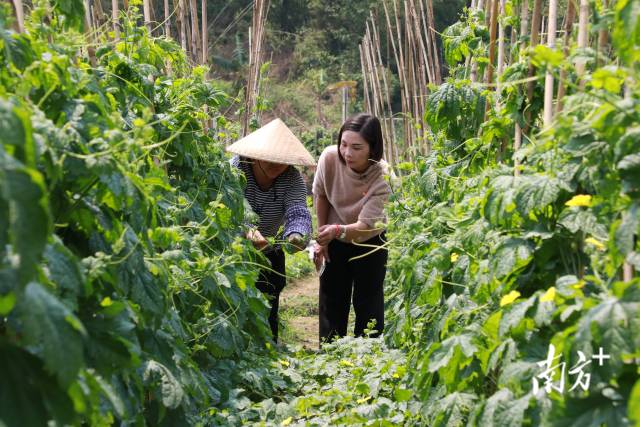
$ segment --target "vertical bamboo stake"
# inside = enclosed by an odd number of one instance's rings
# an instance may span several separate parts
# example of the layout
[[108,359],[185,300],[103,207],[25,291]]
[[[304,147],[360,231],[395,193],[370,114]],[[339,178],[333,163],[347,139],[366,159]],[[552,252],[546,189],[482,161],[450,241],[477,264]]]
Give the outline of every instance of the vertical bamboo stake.
[[196,0],[190,0],[191,29],[191,38],[192,54],[197,63],[201,57],[200,52],[200,41],[201,39],[199,33],[198,9]]
[[22,0],[13,0],[12,2],[16,18],[17,24],[17,29],[19,33],[23,33],[25,31],[24,24],[24,10]]
[[177,1],[178,7],[178,12],[177,23],[176,23],[180,33],[180,40],[182,49],[186,52],[188,52],[187,49],[188,45],[187,40],[187,26],[185,12],[186,12],[185,3],[184,5],[185,0],[180,0],[174,0],[174,5],[176,1]]
[[[545,77],[544,109],[543,116],[543,122],[545,129],[551,125],[553,118],[553,103],[554,81],[553,74],[549,71],[547,71]],[[549,13],[547,39],[547,46],[551,49],[555,49],[557,16],[557,0],[550,0],[549,5]]]
[[[589,13],[589,0],[580,0],[579,13],[579,24],[577,45],[578,49],[583,49],[587,47],[588,43],[588,35]],[[579,87],[584,88],[584,83],[581,78],[584,73],[585,69],[585,62],[581,60],[576,63],[575,67],[578,78],[581,82]]]
[[[429,38],[426,21],[423,10],[421,10],[421,14],[419,18],[416,14],[412,14],[412,19],[414,23],[415,36],[419,44],[421,56],[420,63],[425,65],[428,82],[435,83],[434,73],[433,73],[429,59],[432,56],[431,51],[431,46],[429,42]],[[412,0],[408,0],[410,3],[410,9],[417,13],[414,1]],[[423,9],[422,4],[422,0],[418,0],[421,9]],[[426,44],[423,38],[423,34],[427,39]],[[427,47],[429,52],[427,54]]]
[[[401,106],[403,114],[406,110],[406,106],[404,94],[404,87],[405,83],[404,76],[404,70],[400,61],[394,35],[394,32],[392,28],[386,1],[383,1],[384,10],[387,27],[388,41],[390,40],[394,56],[398,71],[399,82],[401,98]],[[398,143],[400,141],[396,141],[395,145],[397,153],[395,158],[399,161],[400,158],[399,155],[400,150],[397,149]],[[403,119],[403,126],[405,122]],[[405,134],[406,132],[406,126],[405,128]],[[394,135],[394,141],[395,139],[395,133]],[[392,118],[392,122],[394,122]],[[394,127],[395,130],[395,124]]]
[[[387,117],[390,118],[393,116],[389,87],[381,54],[381,47],[378,35],[378,30],[375,23],[373,14],[371,14],[373,32],[375,45],[377,52],[378,62],[381,68],[382,79],[384,86],[384,92],[388,110]],[[388,132],[388,137],[386,145],[390,148],[389,153],[390,155],[387,159],[393,166],[395,158],[393,151],[395,147],[395,127],[392,120],[387,124]]]
[[[598,51],[599,63],[603,63],[605,60],[601,57],[605,56],[605,52],[608,42],[608,30],[605,28],[600,28],[598,35]],[[602,0],[603,9],[607,9],[609,5],[609,0]]]
[[[505,27],[503,23],[499,21],[498,40],[498,57],[496,79],[496,107],[499,105],[501,93],[500,77],[503,71],[505,58]],[[506,0],[500,0],[499,11],[501,17],[505,12]]]
[[208,42],[207,19],[207,0],[202,0],[201,6],[202,24],[202,56],[201,61],[204,66],[208,63]]
[[369,95],[369,88],[368,84],[367,73],[364,56],[362,42],[359,46],[360,57],[361,67],[363,79],[363,93],[365,102],[366,112],[370,114],[373,113],[371,101]]
[[[497,24],[499,0],[491,0],[490,11],[491,9],[490,24],[490,32],[489,55],[489,62],[488,62],[485,80],[487,87],[490,87],[493,82],[494,64],[495,58],[497,30]],[[485,120],[491,107],[489,102],[487,102],[485,108]]]
[[[417,92],[416,60],[416,54],[415,45],[413,37],[414,35],[411,28],[409,6],[405,1],[405,26],[406,44],[408,75],[409,79],[408,84],[408,89],[410,96],[410,120],[414,120],[418,109],[417,98],[415,95]],[[420,141],[418,133],[414,133],[415,138],[413,138],[415,154],[422,153],[421,141]]]
[[[535,0],[532,14],[530,44],[531,48],[534,48],[539,42],[542,6],[542,0]],[[530,105],[531,104],[533,96],[534,87],[535,81],[529,81],[527,84],[527,99]],[[533,63],[529,62],[528,77],[529,78],[533,77],[535,70]],[[527,110],[526,117],[526,121],[527,121],[525,129],[528,129],[530,120],[530,110]]]
[[433,62],[435,78],[435,83],[438,85],[442,83],[441,73],[440,68],[440,63],[437,45],[436,41],[436,37],[435,22],[433,10],[432,0],[426,0],[427,11],[428,25],[429,29],[428,34],[432,44],[433,50]]
[[120,38],[119,15],[119,5],[118,0],[112,0],[112,17],[114,34],[114,38],[116,42],[120,42]]
[[[528,31],[528,17],[529,15],[528,0],[522,0],[520,19],[520,40],[523,40],[526,35]],[[515,125],[514,146],[514,153],[520,149],[522,142],[522,130],[519,123],[517,121]],[[520,176],[520,163],[517,157],[514,161],[514,176]],[[519,52],[519,56],[521,56],[522,49],[520,47]]]
[[151,11],[151,3],[150,5],[151,0],[143,0],[143,7],[144,23],[147,28],[148,28],[149,34],[150,35],[152,35]]
[[404,90],[402,98],[403,106],[403,120],[405,135],[405,142],[407,147],[413,147],[413,134],[409,119],[408,118],[410,114],[411,106],[411,100],[410,95],[407,69],[404,54],[404,50],[402,36],[402,27],[400,24],[400,18],[398,4],[398,0],[393,0],[395,22],[396,24],[396,32],[398,44],[398,53],[400,61],[399,64],[399,70],[401,70],[400,76],[403,82],[402,86]]
[[170,31],[171,23],[169,1],[170,0],[164,0],[164,18],[165,36],[167,39],[171,37],[171,29]]
[[90,4],[89,0],[84,0],[84,4],[85,12],[84,17],[85,31],[85,35],[87,38],[87,52],[91,66],[96,67],[97,62],[95,54],[94,42],[92,34],[92,28],[91,23],[92,21]]
[[[567,6],[567,10],[565,18],[564,33],[563,50],[565,57],[569,57],[572,30],[575,17],[575,8],[574,1],[569,0]],[[560,73],[556,98],[556,114],[563,110],[563,100],[566,90],[565,80],[567,79],[567,71],[564,67]]]

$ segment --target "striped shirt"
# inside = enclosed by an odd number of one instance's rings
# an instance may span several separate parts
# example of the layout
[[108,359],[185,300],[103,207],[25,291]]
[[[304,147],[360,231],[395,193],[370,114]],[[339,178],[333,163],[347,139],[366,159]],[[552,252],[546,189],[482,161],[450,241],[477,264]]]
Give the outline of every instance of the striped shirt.
[[311,216],[306,204],[306,187],[300,173],[292,166],[288,167],[285,171],[275,179],[271,187],[265,191],[260,188],[255,179],[252,168],[252,160],[244,157],[234,156],[231,161],[232,165],[236,166],[244,173],[247,183],[244,194],[252,209],[259,217],[258,231],[265,237],[278,237],[278,231],[284,223],[283,239],[294,233],[298,233],[303,236],[310,236],[312,231]]

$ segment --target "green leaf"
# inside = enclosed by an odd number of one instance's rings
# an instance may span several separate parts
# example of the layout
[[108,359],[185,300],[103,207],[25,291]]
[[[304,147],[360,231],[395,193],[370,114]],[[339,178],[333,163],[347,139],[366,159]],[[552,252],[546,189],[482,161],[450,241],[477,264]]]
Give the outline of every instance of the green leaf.
[[605,361],[602,367],[597,367],[613,376],[620,373],[624,366],[622,354],[633,354],[635,350],[634,337],[634,332],[640,325],[638,314],[640,310],[640,303],[623,301],[613,297],[609,297],[588,311],[580,320],[574,346],[578,350],[582,350],[588,357],[598,352],[597,348],[602,347],[605,354],[610,354],[611,358]]
[[48,277],[57,287],[62,298],[70,304],[74,308],[76,308],[76,299],[84,294],[85,279],[81,269],[79,261],[68,248],[66,248],[60,239],[54,235],[54,242],[47,245],[44,252],[44,259],[47,266]]
[[163,365],[153,360],[145,362],[144,368],[143,379],[146,385],[153,387],[158,392],[163,405],[168,408],[174,409],[181,405],[184,396],[184,392],[180,384],[171,372]]
[[607,230],[604,225],[601,224],[590,210],[579,208],[565,208],[561,213],[558,219],[558,224],[561,225],[574,234],[581,231],[589,235],[595,236],[604,240],[608,235]]
[[623,158],[617,165],[617,167],[623,180],[623,190],[628,193],[637,192],[640,188],[640,154],[629,154]]
[[12,310],[15,305],[16,301],[16,296],[14,292],[11,291],[5,295],[0,295],[0,316],[7,316]]
[[560,187],[558,179],[549,176],[545,174],[537,175],[523,175],[519,181],[516,191],[515,203],[519,212],[526,218],[531,213],[542,209],[556,201],[560,192]]
[[26,287],[17,307],[21,321],[24,326],[24,338],[34,353],[41,357],[47,370],[57,377],[62,387],[67,387],[77,376],[79,370],[83,364],[83,355],[82,334],[86,333],[80,322],[70,310],[40,284],[36,283],[29,283]]
[[432,407],[428,408],[429,419],[434,420],[432,426],[461,426],[465,425],[466,418],[473,405],[477,399],[476,395],[468,393],[452,392],[432,403]]
[[398,388],[394,390],[394,397],[395,401],[400,402],[404,402],[409,401],[413,397],[413,393],[412,391],[407,389]]
[[524,267],[530,263],[532,259],[533,249],[532,245],[528,240],[517,238],[507,238],[497,249],[491,260],[492,271],[495,277],[500,278],[510,274]]
[[477,348],[472,342],[472,336],[467,334],[463,334],[461,335],[456,335],[445,339],[437,349],[432,354],[429,364],[429,372],[435,372],[442,368],[446,367],[449,363],[457,350],[462,351],[465,357],[469,358],[473,356],[477,350]]
[[618,227],[615,230],[614,238],[615,237],[616,250],[626,256],[635,249],[635,245],[634,236],[637,235],[640,230],[640,209],[638,203],[633,203],[630,208],[622,213],[622,217]]
[[44,426],[56,419],[58,425],[73,425],[77,424],[72,403],[67,394],[65,388],[60,387],[54,376],[50,375],[44,368],[42,360],[24,350],[7,343],[0,338],[0,424],[9,427],[34,426]]
[[25,284],[33,277],[47,241],[51,226],[43,177],[37,171],[23,167],[0,150],[0,181],[0,197],[8,201],[9,219],[9,241],[19,256],[17,264],[17,268],[21,283]]
[[636,426],[640,426],[640,380],[637,380],[633,388],[629,397],[628,412],[630,420],[635,423]]

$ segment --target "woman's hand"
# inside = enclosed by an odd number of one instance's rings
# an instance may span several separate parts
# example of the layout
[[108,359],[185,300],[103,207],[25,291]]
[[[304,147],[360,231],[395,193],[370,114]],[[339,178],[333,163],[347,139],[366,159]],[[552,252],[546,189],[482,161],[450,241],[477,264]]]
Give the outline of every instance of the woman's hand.
[[317,271],[321,269],[323,261],[330,262],[328,251],[328,246],[322,246],[317,243],[314,246],[313,260]]
[[256,249],[261,250],[267,247],[268,246],[268,242],[257,229],[253,229],[249,231],[248,231],[246,236],[252,243]]
[[321,246],[325,246],[329,244],[329,242],[337,237],[337,233],[339,232],[339,228],[334,224],[327,224],[319,227],[317,241]]

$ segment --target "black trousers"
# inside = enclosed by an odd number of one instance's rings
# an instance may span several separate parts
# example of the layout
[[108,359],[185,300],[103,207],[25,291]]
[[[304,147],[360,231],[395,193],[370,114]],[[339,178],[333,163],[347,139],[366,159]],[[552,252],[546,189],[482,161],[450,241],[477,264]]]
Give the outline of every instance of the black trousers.
[[255,287],[265,294],[270,303],[270,309],[269,322],[273,336],[274,341],[277,342],[278,338],[278,320],[279,298],[281,292],[286,285],[285,268],[285,254],[281,249],[277,249],[267,253],[265,255],[271,264],[272,271],[265,268],[260,270],[260,274]]
[[[363,336],[368,323],[373,320],[375,324],[373,329],[378,331],[371,336],[379,336],[384,328],[384,298],[383,283],[386,272],[388,254],[386,249],[380,249],[341,242],[334,239],[328,246],[330,262],[328,262],[320,279],[319,308],[319,328],[320,342],[330,341],[335,338],[346,335],[350,308],[352,298],[355,314],[355,322],[354,335]],[[374,245],[379,246],[385,242],[384,233],[362,243],[366,245]],[[354,260],[349,259],[366,254],[366,256]]]

